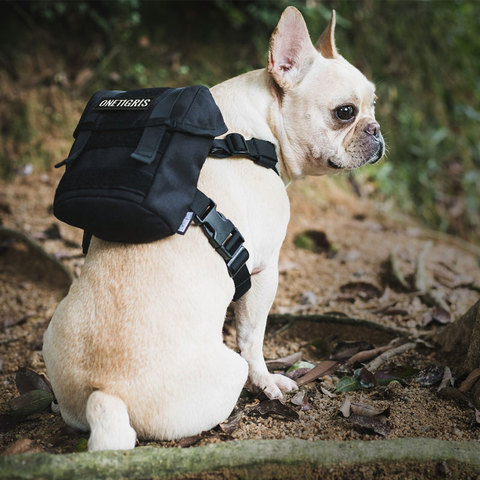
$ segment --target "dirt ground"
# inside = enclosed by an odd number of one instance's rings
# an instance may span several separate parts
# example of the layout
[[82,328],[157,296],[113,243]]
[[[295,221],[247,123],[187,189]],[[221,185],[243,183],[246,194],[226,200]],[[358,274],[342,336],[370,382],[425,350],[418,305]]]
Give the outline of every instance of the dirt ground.
[[[336,181],[318,178],[299,181],[289,188],[292,207],[292,219],[281,255],[279,287],[272,314],[301,315],[302,319],[290,323],[276,315],[267,330],[264,352],[267,359],[275,359],[300,352],[303,360],[316,364],[328,358],[339,358],[339,351],[354,342],[360,350],[383,346],[398,337],[414,339],[456,319],[478,300],[480,294],[471,286],[480,284],[479,257],[464,244],[421,228],[412,221],[388,210],[384,204],[376,204],[339,187]],[[265,401],[260,395],[246,392],[238,402],[236,420],[196,437],[177,442],[157,442],[139,441],[140,445],[187,446],[234,439],[273,438],[332,439],[339,440],[411,437],[428,437],[452,440],[480,440],[480,425],[471,406],[437,392],[445,366],[450,366],[457,386],[460,380],[456,366],[427,342],[387,361],[384,367],[393,371],[393,365],[417,369],[416,375],[384,386],[371,386],[346,393],[334,392],[341,377],[353,378],[354,368],[339,364],[335,371],[301,387],[302,396],[295,399],[290,394],[286,403],[287,410],[262,412],[258,405]],[[22,366],[40,373],[45,372],[41,351],[43,333],[58,302],[67,291],[69,282],[63,271],[52,261],[40,255],[20,240],[2,234],[0,242],[0,412],[3,424],[0,428],[0,451],[27,443],[26,451],[40,450],[62,453],[85,450],[87,434],[75,431],[65,425],[59,415],[50,409],[10,423],[7,416],[11,400],[19,395],[15,384],[15,373]],[[0,225],[26,233],[57,259],[78,275],[83,261],[80,248],[81,232],[57,222],[52,215],[51,203],[60,172],[20,176],[12,182],[0,184]],[[421,251],[429,241],[433,242],[425,257],[426,284],[434,286],[444,308],[440,308],[411,288],[400,287],[388,274],[388,258],[395,258],[399,276],[411,283]],[[338,413],[347,396],[354,403],[365,404],[383,410],[380,433],[371,424],[361,425]],[[234,349],[235,328],[233,320],[228,316],[224,330],[226,343]],[[383,330],[367,324],[349,324],[335,319],[360,318],[391,328]],[[427,367],[440,377],[432,383],[422,373]]]

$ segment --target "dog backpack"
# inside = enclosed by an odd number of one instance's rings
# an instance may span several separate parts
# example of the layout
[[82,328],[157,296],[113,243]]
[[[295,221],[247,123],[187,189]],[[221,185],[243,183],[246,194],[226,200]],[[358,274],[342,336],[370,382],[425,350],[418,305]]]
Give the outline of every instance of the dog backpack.
[[201,226],[210,243],[223,258],[236,287],[234,300],[240,298],[250,288],[250,275],[245,264],[249,254],[243,246],[244,239],[232,223],[216,210],[216,203],[197,189],[198,176],[207,156],[222,158],[235,155],[242,155],[265,167],[275,169],[276,157],[274,144],[258,139],[245,140],[241,135],[235,133],[218,140],[214,138],[227,132],[227,128],[208,88],[200,86],[181,88],[155,88],[130,91],[98,91],[89,101],[74,132],[75,141],[67,158],[55,167],[66,166],[65,171],[56,190],[54,201],[54,214],[58,219],[84,230],[84,250],[85,254],[92,235],[107,241],[130,243],[143,243],[155,241],[176,233],[184,234],[192,221]]

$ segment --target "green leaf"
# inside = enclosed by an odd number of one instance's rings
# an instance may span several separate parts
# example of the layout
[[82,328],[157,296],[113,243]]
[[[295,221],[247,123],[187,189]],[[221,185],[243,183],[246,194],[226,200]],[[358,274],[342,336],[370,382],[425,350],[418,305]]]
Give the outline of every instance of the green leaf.
[[53,400],[53,393],[43,390],[32,390],[10,401],[10,414],[17,417],[26,417],[33,414],[41,412],[48,408]]
[[358,390],[362,388],[362,387],[358,379],[349,377],[344,377],[339,380],[339,381],[336,387],[335,392],[336,393],[348,392]]
[[305,368],[312,369],[315,365],[309,362],[305,361],[299,361],[295,363],[287,370],[287,373],[301,368]]

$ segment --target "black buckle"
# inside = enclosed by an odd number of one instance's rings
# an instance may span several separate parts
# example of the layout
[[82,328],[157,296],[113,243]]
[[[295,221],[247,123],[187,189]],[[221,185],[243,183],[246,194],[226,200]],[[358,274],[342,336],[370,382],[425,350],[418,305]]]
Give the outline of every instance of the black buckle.
[[215,202],[211,198],[209,203],[205,210],[200,214],[195,214],[195,223],[199,224],[203,229],[208,238],[209,242],[226,263],[230,276],[234,277],[245,264],[249,257],[248,251],[243,247],[244,239],[243,237],[230,220],[224,217],[224,215],[217,211]]
[[225,137],[225,142],[228,148],[232,153],[236,155],[249,154],[248,146],[243,136],[237,133],[231,133]]

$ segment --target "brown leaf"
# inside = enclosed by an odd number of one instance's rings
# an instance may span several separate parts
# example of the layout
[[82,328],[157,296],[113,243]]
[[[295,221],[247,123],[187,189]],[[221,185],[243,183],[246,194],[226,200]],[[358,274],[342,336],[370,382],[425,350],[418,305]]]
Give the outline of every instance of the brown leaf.
[[9,445],[0,455],[1,456],[5,456],[17,454],[33,453],[37,453],[43,451],[42,447],[34,446],[32,440],[27,438],[22,438]]
[[339,362],[326,360],[321,362],[303,376],[297,380],[297,385],[301,386],[311,382],[322,376],[332,372],[334,372]]
[[349,418],[351,414],[351,402],[349,397],[347,396],[346,395],[344,402],[340,408],[339,411],[343,416],[345,418]]
[[337,395],[329,391],[329,390],[322,386],[320,386],[320,389],[322,393],[330,398],[335,398]]
[[284,375],[293,380],[297,380],[297,379],[302,377],[312,369],[310,368],[299,368],[289,372],[284,373],[286,374]]
[[291,355],[277,359],[269,360],[266,361],[267,367],[271,370],[284,369],[288,368],[297,362],[301,360],[302,356],[302,352],[297,352]]
[[18,391],[21,395],[33,390],[43,390],[47,392],[53,393],[52,388],[49,381],[43,374],[39,374],[32,370],[26,367],[22,367],[16,372],[16,376],[15,380]]
[[303,404],[305,397],[305,392],[301,391],[299,391],[291,398],[290,402],[295,405],[299,406],[303,405]]
[[297,420],[299,417],[298,413],[292,408],[287,406],[282,403],[277,399],[271,400],[266,400],[248,409],[248,413],[257,414],[263,416],[267,416],[272,414],[276,414],[286,418]]
[[459,390],[453,387],[446,387],[438,392],[438,396],[446,399],[453,400],[460,405],[467,406],[471,407],[472,405],[467,395]]
[[383,436],[387,436],[390,431],[390,426],[389,426],[385,417],[380,415],[381,416],[370,417],[359,415],[352,415],[346,420],[350,423],[357,429],[361,431],[366,431],[370,433],[375,433]]
[[239,411],[229,416],[231,417],[229,417],[225,422],[219,424],[220,429],[226,434],[230,434],[238,428],[241,420],[243,417],[243,411]]
[[378,298],[381,294],[380,289],[374,285],[370,283],[364,282],[350,282],[345,284],[340,287],[340,291],[344,294],[352,294],[364,300],[369,300],[373,298]]
[[460,391],[465,393],[469,391],[480,377],[480,367],[475,369],[474,369],[467,377],[458,388]]
[[373,417],[383,415],[387,418],[390,414],[390,406],[383,408],[378,408],[368,404],[360,402],[351,403],[351,412],[356,415],[368,417]]
[[444,370],[444,374],[441,382],[437,390],[437,392],[448,386],[453,386],[453,379],[451,371],[449,367],[447,365]]
[[480,425],[480,411],[477,409],[475,409],[475,416],[476,424],[479,425]]
[[416,375],[412,380],[417,383],[421,386],[428,387],[440,382],[442,380],[444,372],[441,368],[432,365],[432,366],[427,367]]
[[454,320],[453,319],[450,312],[440,307],[436,306],[429,312],[424,316],[423,326],[426,326],[433,322],[436,322],[443,325],[450,323]]
[[179,442],[179,446],[182,448],[187,448],[196,444],[203,439],[208,438],[213,436],[215,434],[211,431],[204,431],[199,434],[187,437],[182,438]]

